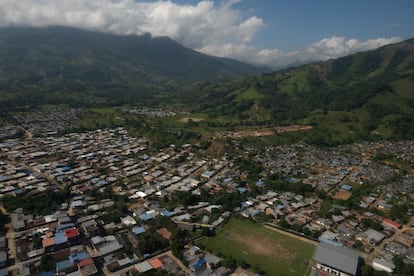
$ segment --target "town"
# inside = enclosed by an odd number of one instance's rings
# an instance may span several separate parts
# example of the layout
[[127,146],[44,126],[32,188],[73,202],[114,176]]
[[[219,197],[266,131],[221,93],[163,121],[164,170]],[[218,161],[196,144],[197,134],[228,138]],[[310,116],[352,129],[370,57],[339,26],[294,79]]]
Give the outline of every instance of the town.
[[[40,127],[31,129],[36,135],[20,138],[3,139],[0,143],[0,193],[2,212],[11,218],[0,240],[0,275],[88,275],[131,275],[161,270],[174,275],[228,275],[235,270],[225,265],[225,257],[198,246],[198,241],[212,235],[234,218],[261,223],[275,230],[317,245],[321,243],[352,251],[375,269],[392,273],[395,269],[394,257],[402,255],[405,263],[414,263],[414,223],[412,197],[414,186],[414,141],[383,141],[358,143],[328,148],[297,144],[258,148],[235,139],[228,139],[237,155],[228,154],[212,157],[203,154],[203,149],[194,144],[174,145],[160,149],[152,149],[150,141],[143,137],[132,137],[125,128],[101,129],[55,136],[61,125],[56,125],[57,131],[43,132]],[[314,271],[327,268],[317,262],[318,253],[310,265]],[[12,137],[16,133],[9,127]],[[73,112],[64,115],[72,118]]]

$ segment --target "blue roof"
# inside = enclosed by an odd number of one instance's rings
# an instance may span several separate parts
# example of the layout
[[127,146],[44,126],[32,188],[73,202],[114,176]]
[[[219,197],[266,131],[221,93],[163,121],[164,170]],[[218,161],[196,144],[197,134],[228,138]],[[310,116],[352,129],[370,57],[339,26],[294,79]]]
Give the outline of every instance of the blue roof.
[[238,188],[239,192],[242,193],[246,193],[247,191],[248,190],[244,187],[242,187]]
[[76,225],[73,223],[69,223],[65,224],[62,224],[57,227],[57,231],[60,232],[66,229],[70,229],[74,227]]
[[64,233],[65,232],[57,232],[59,233],[55,233],[54,240],[55,240],[55,244],[62,244],[68,241],[67,240],[67,239]]
[[141,220],[145,220],[144,221],[153,219],[152,215],[144,213],[144,214],[139,215],[139,217]]
[[242,202],[241,205],[244,209],[245,208],[249,206],[251,206],[245,202]]
[[167,210],[164,210],[160,212],[162,216],[169,217],[171,217],[171,213]]
[[228,177],[229,178],[225,178],[223,181],[224,183],[228,183],[232,182],[232,178]]
[[132,232],[136,234],[137,235],[147,232],[146,231],[144,227],[134,227],[133,229],[132,227]]
[[22,192],[22,190],[18,189],[14,190],[13,189],[12,193],[17,194],[21,194]]
[[72,168],[69,166],[65,166],[63,167],[62,168],[62,172],[66,172],[71,170]]
[[7,180],[10,178],[8,176],[0,175],[0,180],[4,180],[2,181]]
[[320,237],[319,236],[319,241],[331,244],[338,247],[342,247],[345,245],[341,244],[343,243],[337,242],[330,240]]
[[206,171],[201,174],[204,176],[211,177],[213,174],[214,173],[210,171]]
[[38,275],[41,276],[52,276],[55,275],[51,272],[42,272]]
[[342,189],[348,191],[352,190],[352,186],[350,186],[345,184],[341,186]]
[[202,267],[206,264],[206,260],[203,258],[201,259],[195,264],[193,266],[194,269],[198,269]]
[[255,183],[257,187],[258,185],[259,187],[264,185],[265,183],[262,181],[258,181]]
[[63,271],[73,266],[73,262],[72,264],[69,260],[66,260],[58,262],[56,264],[56,270],[61,271]]
[[25,169],[21,171],[27,175],[33,174],[32,173],[32,171]]
[[84,252],[78,252],[80,253],[73,254],[69,256],[69,261],[72,263],[76,263],[88,258],[90,258],[90,256],[87,252],[83,251]]
[[102,185],[106,185],[109,183],[107,181],[102,179],[103,180],[99,180],[98,183],[98,184]]

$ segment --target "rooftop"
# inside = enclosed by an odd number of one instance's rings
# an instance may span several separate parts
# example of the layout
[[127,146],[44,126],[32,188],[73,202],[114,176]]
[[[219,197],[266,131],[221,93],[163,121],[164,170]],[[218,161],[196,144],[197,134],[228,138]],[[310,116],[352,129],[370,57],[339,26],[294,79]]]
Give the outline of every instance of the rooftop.
[[359,259],[359,255],[348,249],[335,246],[327,243],[321,242],[315,254],[314,260],[317,262],[335,269],[352,275],[356,275],[357,273]]

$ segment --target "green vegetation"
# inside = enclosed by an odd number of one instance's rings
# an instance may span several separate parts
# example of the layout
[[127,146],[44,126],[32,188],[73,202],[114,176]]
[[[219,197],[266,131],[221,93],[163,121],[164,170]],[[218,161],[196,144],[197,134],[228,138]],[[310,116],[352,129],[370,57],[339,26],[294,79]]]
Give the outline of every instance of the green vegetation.
[[168,241],[163,238],[159,233],[150,231],[152,232],[146,232],[140,237],[139,248],[140,250],[143,254],[150,253],[160,250],[167,247],[169,243],[168,242]]
[[188,49],[166,37],[153,38],[149,35],[135,36],[120,36],[65,27],[34,28],[4,27],[0,29],[0,57],[2,61],[0,65],[0,110],[15,106],[65,103],[72,106],[96,107],[143,103],[159,103],[159,99],[156,95],[179,91],[195,82],[216,79],[226,76],[233,76],[258,73],[262,71],[255,67],[235,60],[213,57]]
[[414,40],[409,40],[404,42],[383,47],[377,50],[362,53],[326,62],[321,62],[253,77],[241,79],[231,82],[201,86],[197,93],[199,98],[194,101],[197,112],[206,113],[217,121],[229,124],[234,128],[241,126],[265,126],[297,124],[312,125],[314,129],[298,134],[284,134],[272,141],[281,142],[285,140],[301,141],[322,146],[353,142],[362,139],[412,139],[414,135],[413,130],[409,126],[413,124],[414,112],[414,95],[411,90],[414,85],[412,77],[414,53]]
[[304,275],[307,270],[315,248],[309,244],[283,235],[265,228],[262,224],[257,224],[247,220],[236,219],[232,219],[213,237],[206,238],[197,242],[199,246],[206,248],[216,254],[223,256],[225,260],[224,263],[231,267],[237,264],[247,267],[251,267],[255,271],[268,275]]
[[[64,102],[69,106],[89,108],[83,117],[73,122],[76,129],[83,130],[124,125],[135,133],[148,136],[155,147],[186,143],[199,144],[206,150],[210,144],[205,141],[218,136],[218,132],[253,131],[276,126],[303,125],[312,126],[310,130],[277,134],[264,137],[247,137],[253,144],[267,144],[301,142],[323,146],[331,146],[363,140],[394,139],[413,139],[414,97],[413,91],[414,83],[414,39],[341,58],[249,77],[228,78],[217,81],[217,77],[257,73],[257,68],[226,59],[212,58],[186,49],[167,38],[152,38],[148,36],[119,36],[59,27],[44,28],[0,28],[0,37],[4,42],[0,48],[0,56],[3,62],[0,66],[0,114],[10,115],[10,111],[29,110],[43,104],[60,104]],[[118,109],[138,106],[154,106],[189,112],[175,117],[151,118],[126,113]],[[44,37],[53,38],[50,43],[45,43]],[[26,37],[23,44],[21,37]]]
[[7,229],[6,230],[6,225],[9,221],[9,217],[8,216],[4,214],[0,211],[0,233],[5,233]]
[[4,196],[0,201],[3,205],[9,212],[15,210],[22,207],[25,212],[30,214],[45,215],[49,214],[58,209],[62,203],[66,202],[69,197],[69,190],[61,190],[59,191],[50,191],[42,193],[43,194],[33,195],[29,194],[25,195],[21,195],[17,197],[9,195]]

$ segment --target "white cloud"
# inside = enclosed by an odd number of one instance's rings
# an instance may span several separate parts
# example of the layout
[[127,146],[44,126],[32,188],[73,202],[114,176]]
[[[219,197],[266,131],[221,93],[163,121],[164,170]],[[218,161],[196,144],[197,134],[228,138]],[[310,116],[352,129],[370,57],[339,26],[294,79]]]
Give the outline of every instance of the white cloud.
[[296,62],[303,62],[333,58],[353,53],[358,51],[374,49],[383,45],[399,41],[399,38],[381,38],[362,41],[340,37],[325,38],[305,48],[289,52],[284,52],[277,49],[258,49],[252,46],[255,36],[265,25],[264,20],[256,16],[251,16],[236,8],[235,4],[243,0],[224,0],[217,4],[210,0],[203,0],[194,5],[188,4],[177,4],[171,1],[96,0],[1,0],[0,9],[0,26],[19,25],[39,26],[58,25],[70,26],[103,31],[119,34],[135,34],[150,33],[155,36],[168,36],[188,47],[209,54],[234,58],[256,64],[265,64],[272,67],[285,65]]
[[395,43],[401,41],[400,37],[370,39],[365,41],[360,41],[356,39],[348,39],[344,37],[335,37],[325,38],[305,48],[288,52],[285,52],[278,49],[263,49],[259,50],[253,47],[248,46],[244,44],[240,45],[236,44],[214,45],[207,45],[199,50],[203,52],[224,57],[229,57],[242,60],[254,64],[264,64],[274,68],[294,64],[301,64],[316,61],[321,61],[344,56],[363,51],[375,49],[385,45]]
[[181,5],[168,1],[161,1],[151,2],[127,0],[17,0],[1,0],[0,11],[0,26],[15,25],[45,26],[50,25],[62,25],[107,31],[119,34],[134,34],[151,33],[156,36],[168,36],[189,47],[197,49],[213,43],[246,42],[251,41],[255,34],[264,24],[262,19],[254,16],[246,16],[239,10],[233,7],[239,0],[222,1],[220,5],[215,5],[213,1],[200,1],[195,5],[185,4]]

